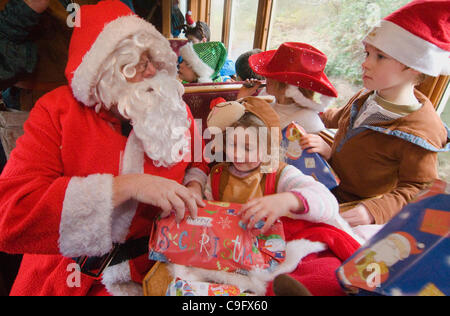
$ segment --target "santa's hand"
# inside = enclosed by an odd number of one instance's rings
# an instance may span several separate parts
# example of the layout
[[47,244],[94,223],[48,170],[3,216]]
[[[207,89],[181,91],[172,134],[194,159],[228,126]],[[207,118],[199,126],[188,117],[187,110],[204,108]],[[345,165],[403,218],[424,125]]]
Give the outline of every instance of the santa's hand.
[[161,177],[144,174],[139,174],[135,175],[125,175],[116,177],[114,181],[114,193],[113,197],[114,205],[116,206],[131,198],[136,200],[141,203],[152,205],[161,208],[163,216],[168,215],[173,211],[175,213],[176,221],[179,222],[184,218],[186,209],[188,209],[192,218],[196,218],[198,210],[196,205],[200,205],[204,202],[199,197],[195,195],[188,189],[175,181]]
[[331,156],[331,147],[327,144],[323,138],[318,135],[314,134],[306,134],[308,135],[303,135],[300,140],[300,146],[309,153],[317,153],[319,154],[327,160],[329,160]]
[[344,212],[341,215],[344,219],[345,220],[353,227],[361,225],[365,225],[374,224],[375,220],[371,213],[370,213],[364,205],[360,204],[354,208]]

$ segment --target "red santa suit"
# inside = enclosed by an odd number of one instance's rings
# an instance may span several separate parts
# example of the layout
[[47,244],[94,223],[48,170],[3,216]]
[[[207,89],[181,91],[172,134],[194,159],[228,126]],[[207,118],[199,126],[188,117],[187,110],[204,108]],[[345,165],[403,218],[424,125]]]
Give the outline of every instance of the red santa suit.
[[[101,283],[82,274],[79,282],[74,282],[74,257],[85,256],[102,256],[111,251],[114,243],[122,243],[149,235],[153,219],[160,210],[130,200],[119,207],[113,208],[113,178],[121,174],[144,173],[160,176],[181,183],[189,179],[206,180],[208,169],[206,162],[190,163],[188,158],[169,168],[155,166],[145,154],[141,143],[133,132],[127,137],[121,134],[121,122],[107,111],[95,111],[91,94],[101,62],[112,52],[119,41],[141,30],[146,30],[158,44],[155,59],[164,65],[171,75],[176,73],[176,56],[165,39],[153,26],[136,16],[121,1],[103,1],[94,6],[83,6],[81,10],[81,27],[74,29],[66,72],[70,86],[63,86],[47,94],[37,102],[24,126],[25,134],[19,140],[0,178],[0,251],[24,255],[20,270],[12,290],[11,295],[88,295],[106,289],[113,295],[142,294],[140,282],[152,264],[145,253],[107,268],[104,272]],[[191,122],[190,130],[192,149],[199,136],[192,116],[188,108],[186,119]]]

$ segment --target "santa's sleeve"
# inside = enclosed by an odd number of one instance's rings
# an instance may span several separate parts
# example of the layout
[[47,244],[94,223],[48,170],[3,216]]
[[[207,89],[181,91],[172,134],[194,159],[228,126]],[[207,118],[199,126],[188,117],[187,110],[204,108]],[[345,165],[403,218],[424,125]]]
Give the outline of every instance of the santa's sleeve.
[[62,136],[62,127],[57,111],[48,111],[41,100],[37,102],[24,126],[25,133],[18,141],[0,178],[0,251],[11,253],[50,254],[61,254],[68,257],[85,255],[98,256],[109,252],[112,247],[111,229],[112,225],[112,188],[113,176],[97,174],[84,177],[66,177],[61,156]]
[[209,173],[208,163],[203,154],[205,146],[201,131],[198,128],[198,126],[189,109],[187,106],[188,116],[191,122],[190,128],[191,142],[191,160],[185,175],[183,182],[185,185],[192,181],[197,181],[202,185],[202,189],[204,189],[207,181],[207,177]]

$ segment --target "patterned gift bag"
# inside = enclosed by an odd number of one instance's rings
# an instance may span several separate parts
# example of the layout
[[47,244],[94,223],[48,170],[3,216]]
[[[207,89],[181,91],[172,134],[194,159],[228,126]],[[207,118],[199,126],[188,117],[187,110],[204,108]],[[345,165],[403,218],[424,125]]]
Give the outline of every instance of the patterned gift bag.
[[318,181],[325,185],[330,190],[338,186],[339,180],[337,176],[323,157],[316,153],[309,153],[301,148],[300,143],[301,136],[306,134],[305,130],[295,122],[293,122],[285,128],[282,133],[283,136],[282,145],[285,151],[285,162],[296,167],[305,174],[313,177]]

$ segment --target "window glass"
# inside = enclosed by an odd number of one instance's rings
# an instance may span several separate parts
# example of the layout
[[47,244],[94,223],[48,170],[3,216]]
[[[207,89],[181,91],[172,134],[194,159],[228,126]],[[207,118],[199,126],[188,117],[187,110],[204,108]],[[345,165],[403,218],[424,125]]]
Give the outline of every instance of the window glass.
[[229,45],[228,49],[229,53],[229,59],[235,60],[243,53],[252,49],[253,49],[255,29],[256,29],[257,10],[259,1],[257,0],[234,0],[232,3],[231,24]]
[[339,97],[334,106],[343,106],[358,91],[362,88],[361,73],[361,64],[365,56],[361,41],[371,28],[382,18],[410,1],[406,0],[360,0],[356,1],[344,0],[310,0],[306,1],[274,0],[270,31],[268,41],[268,49],[277,49],[281,43],[289,41],[302,42],[312,45],[326,54],[328,58],[326,73],[338,91]]
[[184,33],[182,31],[182,26],[185,24],[186,6],[187,5],[186,0],[172,0],[171,15],[171,31],[172,37],[177,38],[179,38],[184,37]]
[[211,0],[210,17],[210,25],[211,37],[211,41],[218,41],[222,42],[222,31],[223,27],[224,9],[224,1],[222,0]]
[[[438,170],[439,174],[439,178],[444,180],[449,183],[450,183],[450,153],[448,152],[438,153],[438,158],[439,166]],[[444,123],[448,126],[450,126],[450,98],[449,98],[441,115],[441,118]],[[450,84],[447,88],[448,91],[450,88]]]

